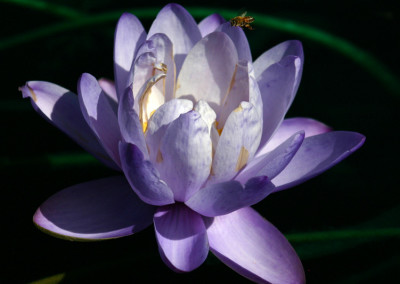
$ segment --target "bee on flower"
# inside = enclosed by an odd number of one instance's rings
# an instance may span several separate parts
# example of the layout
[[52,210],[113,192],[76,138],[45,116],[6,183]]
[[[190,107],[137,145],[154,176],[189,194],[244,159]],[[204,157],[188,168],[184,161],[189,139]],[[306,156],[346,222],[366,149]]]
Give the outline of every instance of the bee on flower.
[[247,12],[247,10],[240,15],[233,18],[229,20],[231,26],[235,26],[243,28],[246,28],[250,30],[254,30],[254,29],[250,24],[254,22],[254,18],[250,16],[246,16]]

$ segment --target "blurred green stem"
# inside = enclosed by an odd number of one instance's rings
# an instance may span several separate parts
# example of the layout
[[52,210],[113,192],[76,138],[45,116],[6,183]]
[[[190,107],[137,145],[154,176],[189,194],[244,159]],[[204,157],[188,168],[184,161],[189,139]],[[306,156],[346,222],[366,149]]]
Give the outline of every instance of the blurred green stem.
[[80,12],[65,6],[58,5],[50,2],[45,1],[31,0],[1,0],[0,2],[13,4],[21,6],[25,8],[29,8],[45,12],[51,14],[63,17],[67,19],[74,19],[78,17],[84,16],[84,14]]
[[383,229],[372,229],[346,230],[326,231],[303,233],[295,233],[286,235],[287,239],[292,243],[298,243],[309,242],[322,241],[345,240],[361,238],[369,238],[392,237],[400,237],[400,228],[387,228]]

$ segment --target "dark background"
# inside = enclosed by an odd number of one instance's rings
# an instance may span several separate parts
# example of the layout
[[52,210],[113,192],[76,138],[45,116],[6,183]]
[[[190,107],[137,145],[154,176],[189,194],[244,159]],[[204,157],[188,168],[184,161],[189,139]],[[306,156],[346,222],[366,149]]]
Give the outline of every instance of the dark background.
[[[71,242],[54,238],[43,233],[33,226],[32,217],[37,207],[52,194],[70,185],[116,174],[89,157],[82,150],[60,131],[47,123],[32,109],[28,100],[23,100],[17,88],[30,80],[44,80],[59,84],[75,92],[77,80],[81,73],[88,72],[97,77],[113,78],[112,54],[114,29],[117,19],[27,40],[33,31],[60,23],[70,23],[74,20],[9,1],[0,1],[0,77],[2,89],[0,101],[1,143],[0,154],[2,205],[2,257],[7,263],[0,277],[2,283],[17,283],[33,281],[65,272],[63,283],[90,282],[117,282],[124,280],[149,283],[159,281],[181,283],[215,283],[217,278],[223,282],[246,283],[246,280],[231,270],[210,254],[207,260],[200,268],[189,274],[176,274],[168,269],[159,258],[153,227],[132,236],[103,242],[85,243]],[[398,271],[400,259],[399,228],[400,220],[399,165],[399,89],[384,82],[361,65],[336,50],[334,46],[329,47],[307,37],[258,25],[256,19],[254,24],[255,30],[247,32],[254,59],[267,49],[284,40],[299,39],[304,44],[305,60],[302,83],[287,117],[302,116],[318,119],[338,130],[349,130],[363,133],[367,138],[365,145],[346,160],[320,176],[295,188],[272,195],[256,206],[257,210],[280,229],[289,239],[302,260],[308,283],[393,283],[399,281]],[[399,22],[400,14],[392,6],[381,1],[322,1],[276,1],[261,2],[247,1],[236,4],[226,1],[203,1],[197,4],[214,9],[225,8],[240,13],[246,10],[292,21],[320,29],[350,42],[370,54],[385,66],[399,84],[400,44]],[[149,7],[149,2],[109,0],[89,1],[73,1],[62,0],[50,2],[90,15],[113,11],[134,10],[141,7]],[[155,13],[167,2],[152,2]],[[179,2],[190,10],[193,2]],[[147,29],[151,21],[148,17],[143,22]],[[60,156],[73,158],[59,161]],[[15,37],[23,34],[22,40]],[[322,236],[315,232],[326,232]]]

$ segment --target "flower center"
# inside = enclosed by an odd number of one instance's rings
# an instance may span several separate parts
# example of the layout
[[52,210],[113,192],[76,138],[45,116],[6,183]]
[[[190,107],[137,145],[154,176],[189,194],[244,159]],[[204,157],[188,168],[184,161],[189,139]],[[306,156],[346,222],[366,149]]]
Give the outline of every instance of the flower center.
[[[154,113],[161,105],[165,103],[165,88],[167,69],[167,65],[161,62],[162,63],[155,63],[153,66],[152,77],[147,83],[145,88],[140,97],[139,102],[139,118],[142,125],[143,131],[145,133],[148,125],[148,121]],[[160,80],[163,79],[161,84]]]

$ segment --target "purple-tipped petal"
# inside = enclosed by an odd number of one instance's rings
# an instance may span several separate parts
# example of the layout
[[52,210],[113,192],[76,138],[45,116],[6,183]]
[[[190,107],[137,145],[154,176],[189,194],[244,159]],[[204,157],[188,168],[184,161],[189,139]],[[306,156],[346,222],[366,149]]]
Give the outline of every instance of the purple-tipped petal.
[[118,110],[118,121],[122,138],[123,138],[124,142],[135,144],[146,157],[148,157],[148,153],[141,123],[140,123],[138,115],[133,108],[134,106],[134,102],[132,90],[129,86],[125,91],[125,92],[120,99]]
[[167,265],[172,269],[179,272],[188,272],[194,270],[202,264],[206,258],[209,250],[206,229],[201,216],[181,203],[168,206],[160,207],[154,216],[154,225],[160,253],[162,258]]
[[230,87],[236,66],[238,61],[236,48],[231,40],[225,33],[219,32],[213,32],[204,38],[194,46],[187,56],[184,62],[180,73],[177,80],[176,98],[187,98],[195,102],[201,100],[206,101],[218,114],[221,103],[228,92]]
[[129,13],[124,13],[119,20],[115,31],[114,40],[114,73],[117,93],[118,97],[122,95],[128,85],[129,75],[134,58],[137,50],[146,38],[146,33],[140,21],[133,15]]
[[122,167],[126,177],[136,194],[146,203],[159,206],[174,203],[173,193],[167,184],[160,179],[158,171],[154,167],[151,162],[145,159],[142,153],[137,146],[132,144],[121,142],[119,147],[120,151]]
[[243,183],[253,176],[268,176],[269,179],[272,179],[280,173],[287,166],[294,156],[298,150],[302,143],[304,139],[304,131],[300,131],[287,139],[287,140],[272,151],[268,153],[258,157],[254,158],[238,175],[235,179],[236,180]]
[[203,188],[193,195],[189,200],[185,202],[186,205],[195,211],[205,216],[212,217],[228,214],[241,208],[250,206],[259,202],[272,192],[274,191],[275,187],[266,176],[261,176],[250,179],[246,184],[244,188],[238,181],[231,181],[210,185]]
[[159,150],[161,141],[169,124],[176,119],[182,114],[187,112],[193,109],[193,104],[190,100],[178,99],[173,99],[160,106],[151,117],[148,122],[148,126],[146,134],[146,140],[151,161],[157,164],[157,157]]
[[81,109],[86,121],[98,137],[103,146],[107,152],[120,167],[120,159],[118,149],[118,143],[121,139],[121,136],[116,115],[109,102],[106,95],[99,85],[97,80],[91,75],[85,72],[80,78],[78,84],[78,97]]
[[132,190],[124,177],[117,176],[88,182],[76,185],[65,189],[53,195],[40,206],[33,217],[34,222],[43,230],[53,235],[72,240],[96,240],[114,238],[130,235],[140,231],[152,224],[152,218],[156,208],[141,201]]
[[196,111],[191,111],[181,115],[169,125],[161,142],[160,149],[159,167],[161,177],[166,181],[173,191],[175,200],[184,202],[192,196],[203,184],[209,175],[212,161],[212,145],[207,124]]
[[215,31],[220,31],[225,33],[230,37],[234,44],[237,50],[239,60],[244,60],[250,62],[252,62],[252,57],[249,44],[246,36],[242,28],[234,26],[232,26],[230,22],[226,22],[218,27]]
[[305,131],[305,138],[316,135],[332,131],[330,127],[314,119],[308,118],[296,117],[298,118],[290,118],[284,120],[268,142],[268,143],[258,149],[258,152],[256,153],[256,157],[259,157],[273,150],[290,137],[294,134],[299,131]]
[[214,183],[226,181],[232,179],[253,157],[258,147],[261,136],[261,120],[254,106],[247,102],[242,102],[237,109],[234,110],[228,118],[220,136],[215,152],[213,160],[212,170],[209,183]]
[[303,143],[294,157],[287,167],[277,176],[273,179],[273,183],[277,186],[276,191],[278,191],[292,187],[312,178],[321,173],[327,170],[348,156],[360,147],[361,147],[365,140],[365,136],[356,132],[336,131],[326,133],[309,137],[305,139]]
[[79,105],[78,98],[75,94],[64,88],[52,83],[40,81],[31,81],[26,83],[26,85],[20,88],[24,98],[30,97],[32,105],[36,111],[51,123],[60,129],[73,139],[77,143],[87,151],[93,155],[106,165],[114,169],[118,169],[118,166],[113,162],[99,142],[96,136],[86,122],[83,116]]
[[221,15],[217,14],[212,14],[203,19],[198,25],[199,30],[200,30],[202,37],[204,37],[210,33],[215,31],[220,25],[226,22],[226,21]]
[[251,208],[243,208],[227,215],[215,217],[207,232],[209,241],[210,249],[221,261],[240,274],[257,283],[280,283],[285,284],[300,283],[305,283],[305,277],[303,268],[301,262],[296,253],[287,240],[275,227]]
[[197,42],[201,39],[201,35],[196,23],[192,16],[180,5],[172,3],[165,6],[158,14],[156,18],[153,22],[148,34],[148,38],[157,33],[162,33],[168,36],[168,38],[172,41],[175,61],[178,75],[184,59],[188,53]]
[[299,57],[291,56],[287,56],[277,63],[273,64],[260,75],[257,79],[261,93],[263,104],[263,132],[260,144],[260,148],[264,146],[281,123],[296,94],[295,86],[300,81],[299,71],[302,65],[302,61]]

